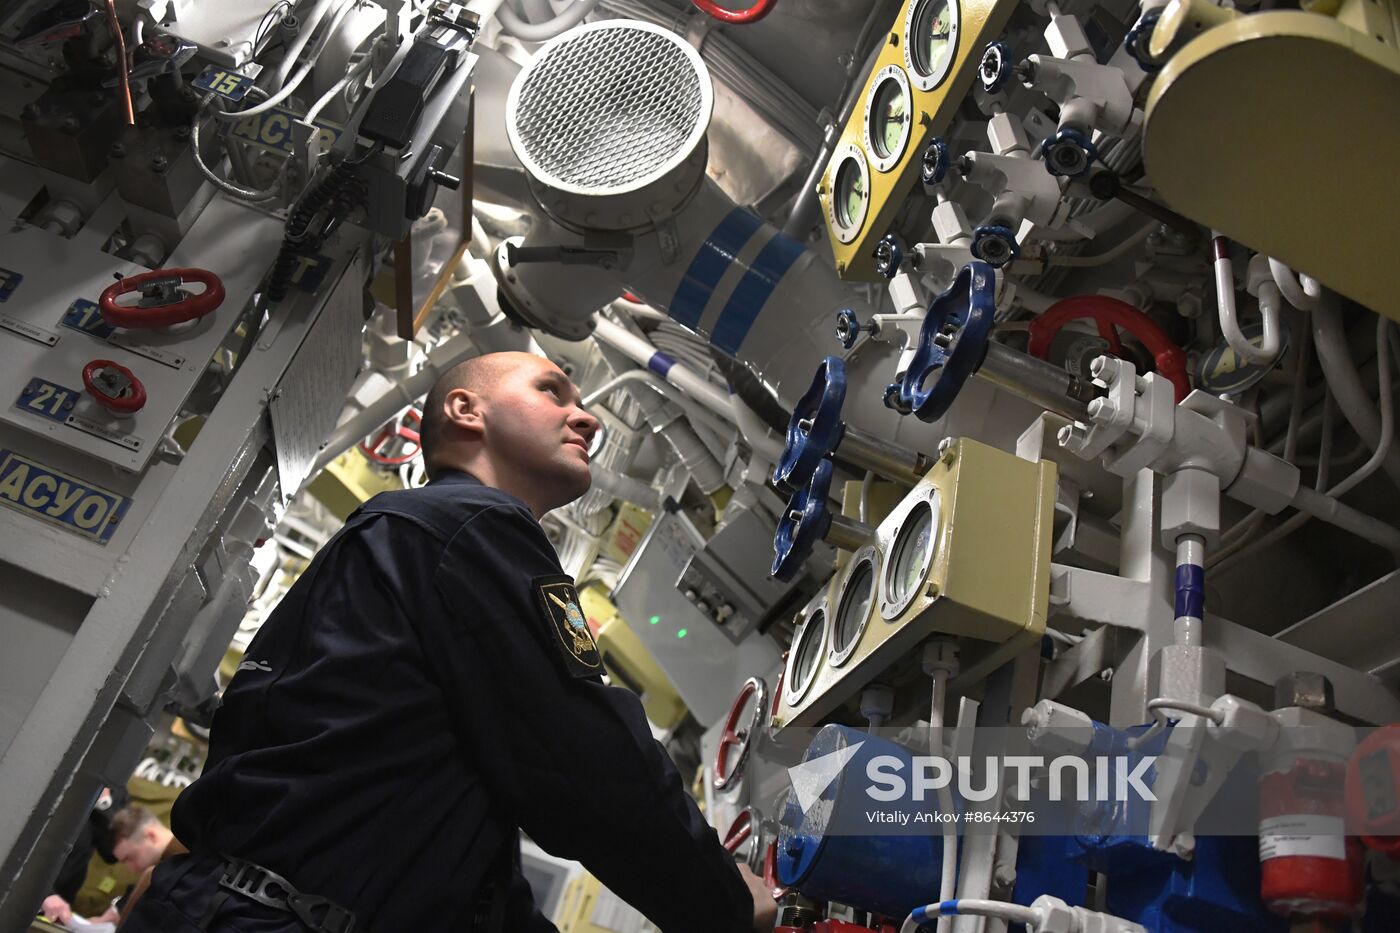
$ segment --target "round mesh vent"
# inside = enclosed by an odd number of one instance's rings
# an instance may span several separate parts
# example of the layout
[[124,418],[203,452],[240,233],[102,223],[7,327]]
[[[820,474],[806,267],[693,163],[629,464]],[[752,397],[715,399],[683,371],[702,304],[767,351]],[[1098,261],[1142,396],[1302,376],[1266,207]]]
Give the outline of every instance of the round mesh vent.
[[615,20],[589,24],[565,33],[543,47],[512,84],[507,106],[507,127],[512,146],[526,168],[538,181],[553,188],[584,195],[618,194],[642,188],[684,161],[704,136],[712,109],[712,90],[705,66],[693,48],[676,34],[646,23]]

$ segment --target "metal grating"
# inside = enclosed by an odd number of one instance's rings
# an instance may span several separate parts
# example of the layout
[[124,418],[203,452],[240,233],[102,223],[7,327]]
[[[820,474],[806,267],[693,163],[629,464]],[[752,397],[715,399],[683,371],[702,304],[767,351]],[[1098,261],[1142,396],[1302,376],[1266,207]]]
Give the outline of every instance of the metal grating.
[[675,37],[627,25],[585,31],[543,52],[523,81],[514,113],[515,135],[524,155],[547,183],[554,181],[600,193],[627,188],[667,168],[695,139],[696,123],[708,117],[705,95],[696,68]]

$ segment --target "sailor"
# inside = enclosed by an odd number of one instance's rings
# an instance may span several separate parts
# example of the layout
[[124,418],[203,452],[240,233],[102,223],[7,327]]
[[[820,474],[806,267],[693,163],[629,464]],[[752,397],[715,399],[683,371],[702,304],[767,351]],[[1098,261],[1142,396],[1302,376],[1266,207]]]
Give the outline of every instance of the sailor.
[[189,854],[174,854],[156,867],[122,931],[316,931],[481,930],[532,933],[556,929],[538,912],[519,870],[519,830],[555,856],[577,861],[667,933],[737,933],[772,929],[776,907],[761,881],[729,856],[684,789],[682,779],[652,735],[636,695],[602,684],[603,665],[575,591],[538,521],[588,491],[590,443],[599,426],[566,375],[550,361],[528,353],[500,353],[474,358],[447,371],[428,396],[421,434],[429,485],[377,495],[319,552],[253,639],[213,721],[210,753],[202,776],[183,792],[173,810],[173,830]]

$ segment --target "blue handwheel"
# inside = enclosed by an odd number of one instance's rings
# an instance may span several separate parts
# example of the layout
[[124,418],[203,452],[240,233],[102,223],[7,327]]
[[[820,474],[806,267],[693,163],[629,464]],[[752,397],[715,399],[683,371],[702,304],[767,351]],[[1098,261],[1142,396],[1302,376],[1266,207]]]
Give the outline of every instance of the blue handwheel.
[[902,382],[901,399],[922,421],[935,422],[945,414],[968,377],[980,366],[991,331],[995,310],[995,273],[991,266],[979,261],[970,261],[960,272],[951,286],[931,302],[921,327],[914,355]]
[[789,582],[810,554],[816,543],[824,538],[831,525],[831,515],[827,504],[834,468],[831,460],[823,459],[816,466],[809,484],[792,495],[777,526],[774,541],[775,556],[771,575],[784,582]]
[[807,485],[820,461],[829,456],[839,442],[844,428],[841,417],[847,385],[844,363],[840,357],[827,356],[817,368],[812,385],[796,404],[788,426],[785,447],[774,471],[773,480],[775,486],[785,491],[797,490]]
[[1097,156],[1097,149],[1089,138],[1083,133],[1072,128],[1066,128],[1060,130],[1042,142],[1042,155],[1048,172],[1055,176],[1078,177],[1087,173],[1093,161]]
[[1155,28],[1160,19],[1160,11],[1153,11],[1143,15],[1129,31],[1124,40],[1124,49],[1138,64],[1145,73],[1152,74],[1161,70],[1163,63],[1152,58],[1148,50],[1148,44]]

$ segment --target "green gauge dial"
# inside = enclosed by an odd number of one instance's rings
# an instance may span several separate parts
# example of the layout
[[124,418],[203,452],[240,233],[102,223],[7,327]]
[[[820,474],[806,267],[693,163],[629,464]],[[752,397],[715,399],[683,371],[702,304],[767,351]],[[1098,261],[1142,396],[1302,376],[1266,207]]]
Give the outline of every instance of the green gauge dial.
[[913,52],[917,69],[921,74],[928,75],[939,73],[953,52],[953,35],[954,23],[950,10],[949,0],[924,0],[915,18],[915,33],[911,38],[914,42]]
[[960,21],[960,13],[957,0],[918,0],[909,9],[905,22],[905,42],[904,57],[912,83],[920,90],[928,92],[942,83],[954,67]]
[[910,117],[908,96],[904,88],[895,80],[887,79],[876,91],[872,116],[871,141],[879,157],[883,159],[895,155],[901,147],[907,132],[907,125]]
[[836,208],[840,225],[847,227],[857,227],[863,218],[869,194],[865,176],[855,159],[848,159],[839,166],[836,182]]

